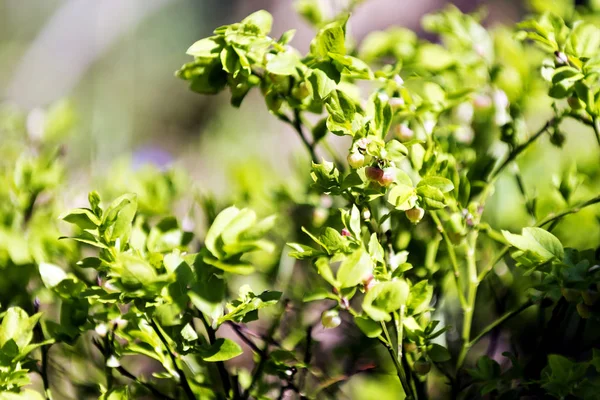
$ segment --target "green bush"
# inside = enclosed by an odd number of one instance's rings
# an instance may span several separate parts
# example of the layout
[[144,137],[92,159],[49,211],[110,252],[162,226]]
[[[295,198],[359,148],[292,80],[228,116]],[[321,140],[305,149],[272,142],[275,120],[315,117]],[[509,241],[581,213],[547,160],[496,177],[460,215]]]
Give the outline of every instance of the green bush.
[[[295,32],[289,30],[276,40],[269,36],[273,17],[262,10],[237,23],[221,27],[187,49],[193,60],[176,72],[197,93],[212,95],[229,88],[232,106],[239,107],[254,86],[259,89],[271,114],[290,127],[304,145],[312,164],[298,167],[300,177],[275,182],[276,172],[258,167],[238,172],[225,200],[195,193],[184,174],[176,170],[114,171],[88,198],[88,206],[63,212],[68,199],[61,145],[75,120],[66,102],[47,110],[43,122],[6,107],[0,111],[1,153],[0,252],[2,321],[0,327],[0,398],[142,398],[231,399],[377,397],[384,387],[393,398],[596,398],[600,383],[600,207],[600,18],[597,1],[576,9],[563,1],[561,5],[530,2],[536,14],[513,27],[483,28],[483,13],[467,15],[453,7],[425,16],[422,27],[439,38],[439,42],[425,41],[404,27],[371,33],[357,47],[348,35],[349,13],[327,18],[314,0],[297,1],[297,9],[317,30],[306,56],[289,46]],[[175,217],[182,198],[201,206],[202,220],[190,211],[184,221]],[[330,140],[348,144],[347,154],[339,155]]]

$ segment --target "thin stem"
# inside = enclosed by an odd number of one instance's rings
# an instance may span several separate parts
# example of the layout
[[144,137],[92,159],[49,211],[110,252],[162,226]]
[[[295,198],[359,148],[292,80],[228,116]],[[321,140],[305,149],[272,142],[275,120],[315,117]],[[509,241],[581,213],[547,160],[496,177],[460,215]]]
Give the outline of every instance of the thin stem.
[[[578,203],[569,208],[562,211],[556,214],[551,214],[546,217],[535,224],[535,227],[542,227],[547,224],[556,222],[568,215],[576,213],[582,209],[592,205],[600,203],[600,195],[592,198]],[[504,256],[510,249],[510,246],[505,246],[498,254],[479,275],[478,279],[480,283],[493,268]]]
[[[242,399],[248,399],[254,386],[256,385],[262,376],[266,362],[268,359],[269,341],[265,339],[265,343],[262,350],[259,354],[259,361],[254,371],[250,384],[247,388],[242,395]],[[267,338],[272,337],[279,325],[287,307],[288,302],[284,301],[281,311],[276,317],[273,322],[267,334]]]
[[329,154],[333,159],[340,170],[341,171],[345,170],[345,165],[341,158],[339,156],[337,152],[326,139],[327,138],[323,138],[318,142],[322,144],[322,146]]
[[463,293],[460,283],[460,272],[454,248],[447,233],[444,228],[439,217],[435,211],[430,213],[430,214],[437,227],[438,231],[442,234],[449,256],[453,270],[453,274],[455,283],[461,306],[463,308],[467,307],[467,302]]
[[[309,325],[306,329],[306,343],[305,352],[304,356],[303,361],[305,365],[309,365],[312,358],[312,332],[313,326]],[[308,368],[304,368],[300,371],[299,380],[299,384],[298,386],[300,390],[304,390],[305,385],[307,376]]]
[[595,134],[595,136],[599,146],[600,146],[600,119],[596,117],[592,119],[589,119],[577,113],[573,111],[564,115],[576,120],[592,128]]
[[104,338],[104,353],[105,363],[104,361],[107,387],[107,391],[110,391],[112,389],[114,378],[112,372],[112,367],[108,366],[108,361],[111,355],[111,331]]
[[534,142],[544,133],[548,130],[547,129],[555,123],[555,119],[552,119],[545,123],[543,127],[537,131],[534,135],[530,137],[527,141],[516,147],[510,152],[508,156],[500,166],[493,171],[490,176],[490,180],[493,180],[513,161]]
[[397,356],[399,360],[402,358],[403,330],[403,320],[405,309],[405,305],[401,305],[399,313],[395,312],[393,314],[396,331],[397,339]]
[[227,324],[232,327],[232,328],[239,338],[247,344],[255,353],[260,354],[262,353],[262,350],[249,338],[242,332],[239,325],[232,321],[226,321]]
[[580,210],[584,208],[595,204],[600,203],[600,195],[599,195],[592,198],[578,203],[571,207],[556,214],[551,214],[537,223],[535,227],[542,227],[542,226],[557,220],[561,219],[566,216],[572,214],[579,212]]
[[[48,399],[52,398],[50,389],[50,385],[48,372],[49,358],[49,350],[53,343],[49,343],[49,344],[41,346],[40,374],[42,379],[44,390],[45,397]],[[41,325],[38,324],[34,329],[34,332],[39,342],[44,342],[44,337]]]
[[169,346],[168,342],[156,322],[152,318],[148,318],[149,323],[165,347],[173,364],[174,369],[178,373],[181,385],[187,398],[191,400],[195,400],[196,398],[193,392],[185,374],[183,370],[178,366],[176,358]]
[[[155,396],[162,399],[169,400],[173,400],[175,399],[163,393],[152,385],[150,383],[142,381],[132,373],[122,366],[116,368],[118,372],[122,375],[144,387],[149,391]],[[94,338],[93,343],[103,355],[105,351],[101,344],[96,340]]]
[[27,207],[24,212],[23,223],[25,226],[29,222],[33,215],[35,208],[35,204],[39,194],[37,190],[30,195],[30,199]]
[[292,120],[284,114],[278,116],[281,120],[291,125],[297,133],[302,142],[308,151],[310,155],[313,162],[317,163],[318,161],[314,147],[314,144],[311,144],[305,135],[302,126],[300,111],[294,108],[294,119]]
[[385,340],[380,340],[385,346],[393,362],[397,372],[397,375],[400,381],[406,396],[406,399],[414,399],[414,394],[413,396],[412,390],[408,382],[403,368],[395,350],[394,350],[390,336],[384,321],[380,323],[384,334]]
[[476,247],[478,232],[474,231],[470,233],[467,244],[467,265],[469,278],[468,282],[467,305],[464,309],[462,336],[462,346],[457,361],[457,370],[461,368],[464,362],[468,349],[468,345],[470,341],[470,335],[474,310],[475,306],[477,290],[479,283],[477,272],[476,259]]
[[476,344],[480,340],[484,337],[491,331],[508,320],[516,316],[534,304],[534,301],[529,300],[519,307],[513,310],[506,313],[502,316],[494,321],[484,328],[482,330],[478,335],[469,342],[467,347],[469,348]]
[[[219,361],[220,362],[216,362],[217,369],[219,374],[226,397],[228,396],[232,388],[231,385],[231,381],[228,373],[223,362]],[[208,336],[209,344],[215,343],[216,339],[216,332],[208,322],[206,318],[203,313],[199,312],[200,318],[203,323]]]
[[599,147],[600,145],[600,119],[596,118],[594,118],[593,121],[593,128]]

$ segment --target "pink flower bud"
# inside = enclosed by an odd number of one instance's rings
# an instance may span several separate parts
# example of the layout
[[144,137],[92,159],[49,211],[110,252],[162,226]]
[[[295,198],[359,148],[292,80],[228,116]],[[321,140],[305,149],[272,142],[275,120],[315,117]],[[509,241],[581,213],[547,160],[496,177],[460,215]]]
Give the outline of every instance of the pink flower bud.
[[387,187],[395,181],[395,177],[396,173],[394,168],[386,168],[383,172],[383,174],[379,180],[380,185]]
[[335,310],[327,310],[322,313],[321,320],[322,324],[324,328],[329,329],[338,327],[341,323],[341,319],[338,312]]
[[389,104],[391,107],[391,108],[395,110],[405,105],[405,102],[403,98],[399,97],[393,97],[389,99]]
[[379,182],[383,176],[384,175],[384,171],[380,168],[371,166],[372,167],[367,167],[365,172],[368,179]]
[[341,231],[341,235],[347,237],[351,236],[351,234],[349,230],[345,228],[344,227]]
[[414,132],[407,125],[403,124],[400,124],[395,127],[395,134],[397,138],[401,141],[407,141],[412,139],[414,135]]
[[424,215],[425,211],[420,206],[419,208],[418,206],[413,208],[406,211],[405,212],[406,217],[414,224],[415,224],[419,223],[422,219]]
[[349,165],[354,169],[360,168],[364,165],[365,159],[364,155],[363,155],[358,152],[353,152],[348,155],[347,160]]

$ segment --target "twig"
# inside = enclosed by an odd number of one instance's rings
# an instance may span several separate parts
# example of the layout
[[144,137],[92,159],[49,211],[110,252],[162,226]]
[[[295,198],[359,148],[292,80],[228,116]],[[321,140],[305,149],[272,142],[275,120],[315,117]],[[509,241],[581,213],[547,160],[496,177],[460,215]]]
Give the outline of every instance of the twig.
[[522,305],[516,309],[508,312],[504,314],[504,315],[488,325],[474,338],[467,344],[469,348],[473,346],[480,340],[484,337],[491,331],[506,321],[516,316],[526,309],[535,304],[533,301],[529,300]]
[[[600,195],[592,198],[578,203],[571,207],[556,214],[551,214],[543,219],[536,223],[535,227],[542,227],[547,224],[555,222],[559,220],[568,215],[573,214],[578,212],[584,208],[595,204],[600,203]],[[488,265],[479,275],[477,279],[481,282],[493,268],[504,256],[510,249],[510,246],[505,246],[500,252]]]
[[262,351],[254,342],[243,333],[241,328],[239,325],[232,321],[226,321],[227,324],[232,328],[239,338],[243,341],[256,353],[260,355]]
[[555,123],[555,119],[552,119],[546,122],[542,128],[538,130],[535,134],[522,144],[516,147],[510,152],[508,156],[500,166],[493,171],[490,176],[490,180],[492,180],[496,177],[519,155],[525,150],[553,125]]
[[467,303],[460,284],[460,272],[455,252],[454,247],[451,242],[448,235],[443,226],[440,219],[435,211],[432,211],[430,214],[437,227],[438,231],[441,233],[445,243],[453,269],[453,273],[456,286],[459,298],[460,303],[463,308],[466,307]]
[[[258,382],[262,375],[268,356],[269,342],[265,340],[265,343],[261,353],[259,353],[259,361],[254,371],[250,384],[247,388],[242,395],[242,399],[248,399],[253,388]],[[284,300],[281,311],[274,320],[268,332],[267,337],[272,337],[274,334],[281,321],[281,319],[287,308],[288,300]]]
[[[303,360],[304,364],[307,366],[312,358],[312,332],[313,326],[309,325],[306,329],[306,343],[305,352]],[[300,371],[299,378],[299,383],[298,387],[303,391],[305,384],[308,370],[305,368]]]
[[[225,394],[226,398],[228,396],[231,389],[231,381],[228,373],[222,360],[215,363],[216,364]],[[216,332],[209,323],[203,313],[199,312],[199,316],[204,325],[206,331],[208,336],[209,344],[215,343],[216,339]]]
[[107,384],[107,389],[109,392],[112,388],[114,380],[114,377],[112,373],[112,367],[108,366],[108,361],[111,356],[112,338],[112,330],[105,335],[104,340],[104,356],[105,360],[104,364]]
[[464,315],[462,333],[462,346],[457,360],[456,369],[459,370],[462,366],[466,357],[470,340],[470,335],[474,311],[476,303],[476,298],[479,282],[477,273],[476,256],[475,252],[478,234],[478,231],[472,231],[467,241],[467,256],[468,282],[467,305],[464,309]]
[[162,332],[156,323],[153,318],[148,318],[149,323],[158,336],[161,341],[165,347],[173,364],[174,369],[178,373],[181,384],[183,389],[186,396],[189,400],[195,400],[196,398],[192,390],[190,385],[184,372],[177,363],[177,359],[171,350],[169,345],[167,341]]
[[[40,350],[41,352],[40,371],[40,375],[42,379],[44,389],[45,399],[51,399],[50,384],[48,372],[49,356],[49,350],[53,343],[41,346]],[[38,323],[34,329],[34,334],[38,337],[38,341],[43,342],[44,338],[43,332],[41,327]]]
[[25,226],[29,222],[33,215],[35,208],[35,204],[37,199],[39,195],[39,191],[34,191],[31,195],[28,205],[24,212],[23,223]]
[[386,326],[385,322],[381,322],[382,331],[384,332],[385,341],[380,339],[387,349],[389,354],[392,359],[397,372],[397,375],[400,381],[406,396],[406,399],[413,399],[415,398],[404,371],[399,358],[392,344],[392,342]]
[[597,118],[589,119],[575,112],[571,112],[564,115],[576,120],[592,128],[595,134],[595,136],[599,146],[600,146],[600,119]]
[[318,161],[314,147],[314,144],[311,144],[306,137],[303,131],[301,118],[300,115],[300,111],[294,108],[294,118],[293,120],[286,116],[282,114],[278,116],[279,119],[291,125],[297,133],[302,142],[308,151],[310,155],[313,162],[317,163]]
[[[116,368],[119,373],[129,379],[134,381],[144,387],[154,395],[160,398],[168,400],[175,400],[175,399],[163,393],[152,385],[150,383],[142,381],[132,373],[122,366]],[[93,343],[98,349],[104,355],[104,349],[100,343],[94,338]]]
[[595,204],[600,203],[600,195],[592,198],[581,202],[576,204],[570,208],[562,211],[556,214],[551,214],[537,223],[535,227],[541,227],[549,223],[560,219],[570,214],[573,214],[578,212],[584,208]]

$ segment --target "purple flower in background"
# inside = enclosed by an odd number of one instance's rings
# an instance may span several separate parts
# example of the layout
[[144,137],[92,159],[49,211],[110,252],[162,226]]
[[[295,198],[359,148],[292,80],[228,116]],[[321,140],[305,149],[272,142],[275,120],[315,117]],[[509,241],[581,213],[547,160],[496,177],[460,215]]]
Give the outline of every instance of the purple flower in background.
[[162,171],[167,170],[169,166],[173,159],[172,155],[168,152],[160,148],[152,146],[143,147],[133,152],[132,159],[132,166],[134,170],[136,170],[148,164],[153,165],[157,167]]

